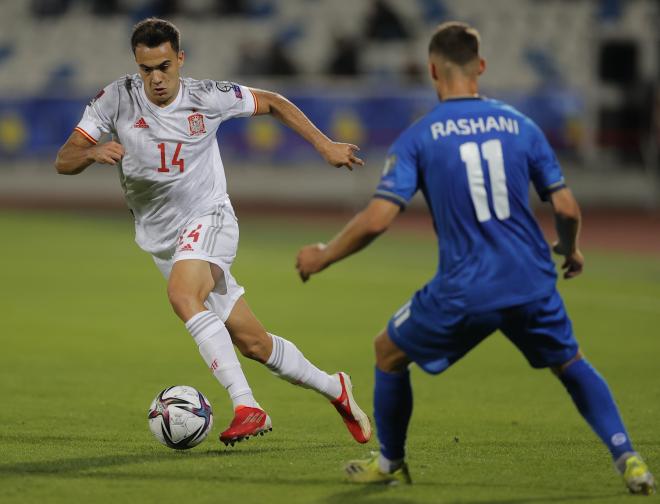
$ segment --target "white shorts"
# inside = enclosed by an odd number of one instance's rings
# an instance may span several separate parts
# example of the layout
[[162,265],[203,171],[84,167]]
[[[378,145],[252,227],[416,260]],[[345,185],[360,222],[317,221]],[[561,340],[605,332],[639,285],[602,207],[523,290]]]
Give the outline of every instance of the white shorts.
[[187,222],[180,231],[176,247],[169,259],[153,256],[154,261],[163,275],[168,279],[175,262],[188,259],[196,259],[206,261],[220,267],[224,275],[219,278],[214,289],[209,295],[205,303],[206,307],[216,313],[224,323],[227,319],[236,302],[244,293],[244,288],[240,286],[232,275],[230,269],[236,255],[239,236],[238,221],[228,198],[216,207],[212,213],[194,218]]

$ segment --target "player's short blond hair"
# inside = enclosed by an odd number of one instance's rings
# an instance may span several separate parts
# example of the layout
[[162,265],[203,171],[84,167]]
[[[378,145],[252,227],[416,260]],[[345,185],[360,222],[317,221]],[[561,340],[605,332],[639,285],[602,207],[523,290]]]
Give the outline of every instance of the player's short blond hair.
[[440,24],[436,29],[429,43],[429,54],[441,56],[453,63],[462,66],[473,61],[479,57],[480,36],[478,31],[466,23],[453,21]]

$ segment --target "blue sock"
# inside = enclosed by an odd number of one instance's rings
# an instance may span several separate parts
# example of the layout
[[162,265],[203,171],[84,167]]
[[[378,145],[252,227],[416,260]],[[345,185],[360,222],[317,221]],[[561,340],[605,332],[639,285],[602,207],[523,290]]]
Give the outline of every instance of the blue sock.
[[608,386],[600,374],[584,359],[580,359],[567,367],[559,377],[572,398],[578,410],[607,447],[615,461],[624,453],[634,451]]
[[375,368],[374,414],[379,442],[382,455],[390,460],[403,459],[405,454],[405,442],[408,425],[412,412],[413,401],[409,370],[398,373],[388,373]]

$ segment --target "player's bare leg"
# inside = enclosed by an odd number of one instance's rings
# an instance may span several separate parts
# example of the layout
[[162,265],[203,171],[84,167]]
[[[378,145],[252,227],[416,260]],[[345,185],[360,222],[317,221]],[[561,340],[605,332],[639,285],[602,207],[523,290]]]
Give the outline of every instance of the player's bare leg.
[[244,356],[262,363],[281,378],[293,384],[314,390],[330,400],[342,417],[350,433],[357,442],[366,443],[371,437],[371,426],[368,416],[360,409],[352,395],[352,385],[349,376],[343,372],[330,375],[314,366],[293,343],[283,338],[268,333],[250,309],[245,299],[241,298],[236,303],[226,322],[227,327],[234,343]]
[[349,461],[345,468],[348,481],[355,483],[380,484],[410,484],[411,480],[408,468],[404,461],[404,448],[407,429],[412,410],[412,391],[410,385],[408,367],[410,361],[406,354],[393,343],[385,329],[375,340],[374,345],[376,357],[376,381],[374,397],[375,417],[381,449],[379,453],[373,452],[370,458]]
[[253,396],[237,357],[227,328],[218,315],[205,307],[204,302],[224,273],[218,266],[201,260],[189,259],[177,261],[172,268],[168,284],[168,297],[175,312],[186,323],[186,327],[193,337],[205,362],[216,378],[228,392],[233,403],[235,416],[228,430],[236,431],[235,424],[241,425],[240,430],[230,437],[220,439],[227,444],[232,444],[260,433],[271,428],[270,418],[259,406]]
[[267,362],[272,353],[273,347],[273,342],[266,330],[250,309],[245,299],[242,296],[235,304],[229,316],[226,321],[226,325],[232,340],[241,353],[246,357],[264,364]]

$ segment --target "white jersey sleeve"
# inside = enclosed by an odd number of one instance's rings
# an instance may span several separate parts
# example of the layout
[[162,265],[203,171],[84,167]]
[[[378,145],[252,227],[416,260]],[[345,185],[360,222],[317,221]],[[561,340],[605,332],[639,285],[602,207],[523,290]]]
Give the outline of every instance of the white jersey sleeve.
[[223,121],[236,117],[247,117],[255,114],[258,106],[258,101],[255,95],[250,88],[228,81],[212,81],[214,86],[210,89],[214,105],[217,107]]
[[82,118],[75,129],[91,142],[96,144],[103,134],[112,132],[116,130],[115,125],[119,109],[119,93],[116,81],[102,89],[90,102],[85,110]]

